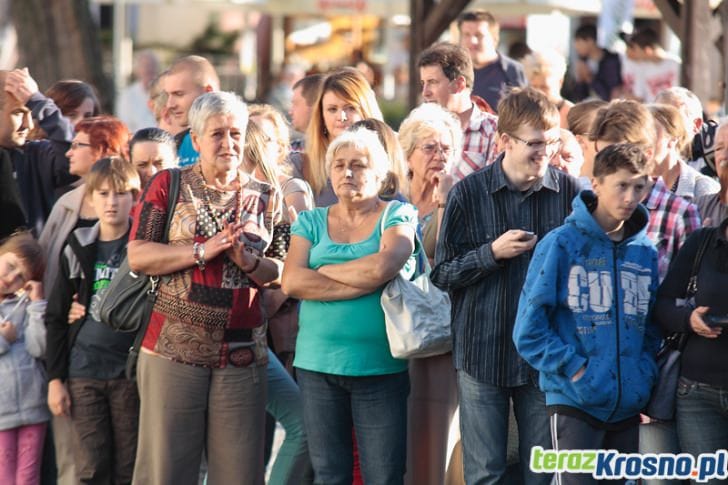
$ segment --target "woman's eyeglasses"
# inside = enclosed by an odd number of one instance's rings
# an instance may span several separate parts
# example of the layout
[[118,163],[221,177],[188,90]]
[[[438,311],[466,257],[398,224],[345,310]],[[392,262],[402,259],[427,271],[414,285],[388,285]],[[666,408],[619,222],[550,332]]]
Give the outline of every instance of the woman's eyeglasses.
[[418,147],[427,155],[430,156],[435,155],[436,151],[440,151],[445,157],[449,157],[452,152],[452,148],[448,146],[444,146],[439,144],[431,143],[433,144],[425,144]]
[[71,149],[73,149],[75,150],[81,147],[92,147],[92,144],[77,141],[73,141],[70,145]]

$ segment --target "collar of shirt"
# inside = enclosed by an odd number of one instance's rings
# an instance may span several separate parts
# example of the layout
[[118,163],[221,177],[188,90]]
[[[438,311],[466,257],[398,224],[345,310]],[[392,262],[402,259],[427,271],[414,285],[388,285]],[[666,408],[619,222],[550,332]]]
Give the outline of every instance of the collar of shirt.
[[[502,164],[505,153],[501,153],[493,164],[492,175],[487,181],[489,193],[494,193],[504,188],[516,192],[520,192],[511,185],[503,169]],[[541,189],[546,188],[555,192],[559,192],[559,185],[556,172],[554,168],[549,166],[545,175],[534,184],[525,194],[528,195]]]
[[497,116],[482,111],[473,101],[472,106],[472,112],[467,126],[465,130],[464,142],[467,137],[468,132],[475,132],[480,131],[483,125],[484,121],[492,124],[497,127]]
[[671,193],[665,184],[662,178],[658,177],[654,182],[652,189],[643,203],[648,210],[652,210],[657,209],[660,205],[663,199]]

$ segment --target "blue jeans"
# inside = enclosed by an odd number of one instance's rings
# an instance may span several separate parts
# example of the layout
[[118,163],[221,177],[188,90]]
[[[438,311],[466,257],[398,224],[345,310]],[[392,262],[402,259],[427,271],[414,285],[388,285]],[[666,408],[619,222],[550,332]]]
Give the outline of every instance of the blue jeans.
[[505,484],[509,407],[512,399],[515,416],[518,424],[519,444],[519,454],[523,483],[548,485],[553,477],[548,474],[533,474],[529,468],[531,447],[539,445],[546,449],[551,449],[549,419],[543,393],[536,387],[535,383],[516,387],[502,387],[480,382],[461,370],[457,373],[460,408],[460,423],[462,440],[464,472],[465,480],[468,485]]
[[[639,425],[639,452],[644,454],[647,453],[672,453],[677,454],[681,451],[677,433],[676,423],[673,421],[656,422]],[[643,485],[681,485],[683,482],[679,480],[655,479],[642,479]]]
[[728,388],[720,388],[681,377],[678,384],[676,413],[677,429],[682,451],[697,456],[703,453],[712,453],[720,449],[728,449]]
[[355,432],[364,483],[378,485],[403,483],[406,459],[407,415],[407,399],[409,392],[409,382],[408,371],[388,375],[353,377],[335,375],[296,369],[303,399],[304,419],[316,484],[337,485],[350,485],[352,481],[352,428]]

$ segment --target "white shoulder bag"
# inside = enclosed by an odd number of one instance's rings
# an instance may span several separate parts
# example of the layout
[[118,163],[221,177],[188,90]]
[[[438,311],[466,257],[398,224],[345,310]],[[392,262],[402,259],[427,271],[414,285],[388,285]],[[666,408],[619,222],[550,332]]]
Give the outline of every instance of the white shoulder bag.
[[[431,269],[419,238],[415,232],[416,245],[419,249],[424,262],[422,271],[411,281],[399,274],[386,285],[381,296],[381,305],[384,311],[387,335],[392,356],[400,359],[421,358],[442,354],[452,350],[451,319],[451,303],[448,295],[434,286],[428,277]],[[380,226],[382,235],[391,203],[385,209]]]

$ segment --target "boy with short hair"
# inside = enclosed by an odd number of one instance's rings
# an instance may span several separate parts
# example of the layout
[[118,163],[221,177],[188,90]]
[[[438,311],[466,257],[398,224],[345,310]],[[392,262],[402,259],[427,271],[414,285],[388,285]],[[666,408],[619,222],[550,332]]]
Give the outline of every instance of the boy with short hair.
[[[646,235],[648,212],[640,203],[648,187],[648,158],[640,147],[630,144],[614,144],[598,152],[594,166],[593,191],[583,191],[573,200],[573,211],[562,226],[552,231],[537,245],[520,298],[513,339],[519,354],[540,372],[539,385],[545,393],[552,431],[552,444],[555,449],[615,449],[624,453],[638,452],[639,412],[647,403],[657,372],[655,356],[660,343],[660,332],[650,319],[658,284],[657,251]],[[589,483],[586,477],[561,473],[559,483]]]
[[52,414],[71,416],[77,477],[82,483],[131,483],[136,450],[139,401],[135,383],[124,377],[128,351],[134,340],[134,333],[117,333],[99,320],[97,305],[126,254],[131,209],[140,187],[139,175],[130,163],[118,157],[97,160],[86,179],[86,191],[100,220],[93,226],[77,228],[69,237],[62,253],[59,273],[49,298],[46,314],[47,338],[48,404]]

